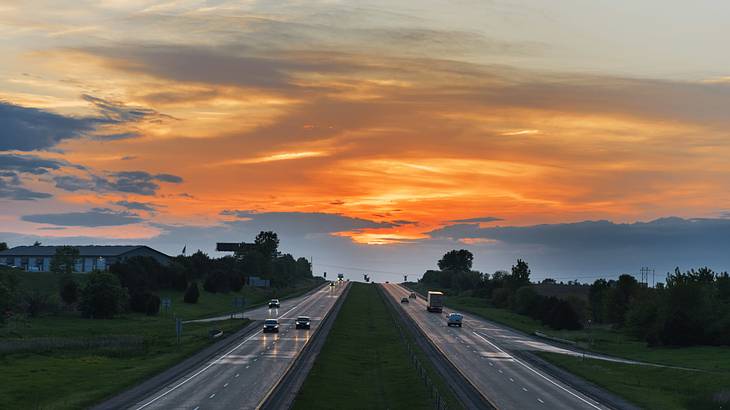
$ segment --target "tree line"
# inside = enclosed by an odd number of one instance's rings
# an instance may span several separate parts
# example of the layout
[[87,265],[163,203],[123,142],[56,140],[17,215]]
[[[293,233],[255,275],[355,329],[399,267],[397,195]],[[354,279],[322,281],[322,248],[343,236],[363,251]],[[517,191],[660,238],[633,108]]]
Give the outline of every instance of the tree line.
[[654,288],[650,288],[638,282],[632,275],[622,275],[616,280],[598,279],[591,285],[589,296],[592,319],[597,323],[606,323],[625,330],[629,333],[653,346],[662,345],[676,346],[705,345],[730,345],[730,277],[727,272],[718,273],[706,267],[682,272],[678,268],[672,273],[667,274],[666,282]]
[[[181,255],[174,257],[169,264],[164,264],[151,257],[133,257],[111,264],[108,272],[94,271],[85,276],[85,280],[82,285],[72,273],[79,256],[78,248],[70,246],[58,247],[51,263],[50,270],[55,274],[58,281],[58,297],[66,309],[79,310],[84,317],[95,318],[109,318],[126,311],[155,315],[159,313],[161,301],[158,292],[162,290],[184,290],[184,303],[197,303],[201,294],[198,283],[202,283],[203,289],[209,293],[240,291],[244,286],[248,277],[256,276],[270,281],[272,287],[282,288],[312,277],[311,264],[304,258],[295,259],[292,255],[278,252],[279,240],[276,233],[268,231],[257,234],[253,246],[229,256],[213,259],[200,250],[189,256]],[[50,295],[37,292],[20,292],[17,278],[13,272],[4,270],[0,274],[0,310],[3,314],[1,320],[14,312],[23,312],[36,317],[40,312],[58,309]]]
[[[560,297],[540,295],[530,280],[530,270],[527,262],[520,260],[508,271],[498,271],[491,275],[472,270],[473,254],[466,249],[448,251],[438,262],[438,270],[427,270],[419,282],[427,286],[441,288],[452,294],[481,298],[494,307],[509,309],[517,313],[529,316],[554,329],[579,329],[591,323],[609,325],[645,341],[650,345],[684,346],[704,344],[717,345],[730,345],[730,278],[727,272],[717,273],[707,267],[683,272],[678,269],[667,275],[666,282],[653,289],[639,282],[632,275],[620,275],[616,280],[598,279],[589,287],[588,302],[574,295]],[[583,286],[576,281],[568,285]],[[548,278],[544,283],[555,283]]]

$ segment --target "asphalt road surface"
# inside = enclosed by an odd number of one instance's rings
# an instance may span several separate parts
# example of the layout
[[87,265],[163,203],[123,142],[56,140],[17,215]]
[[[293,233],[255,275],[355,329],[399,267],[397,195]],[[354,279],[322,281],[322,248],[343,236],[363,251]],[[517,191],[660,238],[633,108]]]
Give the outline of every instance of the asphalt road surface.
[[[424,332],[446,356],[481,393],[500,410],[523,409],[567,409],[600,410],[609,408],[546,374],[513,355],[514,350],[540,350],[555,351],[559,348],[483,320],[474,316],[465,314],[462,328],[446,326],[447,309],[441,314],[427,312],[424,299],[416,298],[401,306]],[[409,295],[410,291],[396,284],[384,284],[385,291],[398,302]]]
[[[261,330],[247,336],[211,361],[202,364],[163,388],[139,401],[129,409],[191,409],[195,410],[218,409],[254,409],[259,405],[273,386],[277,383],[293,360],[299,354],[313,332],[341,294],[346,284],[342,283],[334,287],[327,286],[309,295],[282,301],[279,309],[258,308],[246,312],[246,317],[256,320],[278,318],[280,323],[280,333],[271,333],[263,334]],[[298,315],[310,316],[312,330],[295,329],[294,321]]]

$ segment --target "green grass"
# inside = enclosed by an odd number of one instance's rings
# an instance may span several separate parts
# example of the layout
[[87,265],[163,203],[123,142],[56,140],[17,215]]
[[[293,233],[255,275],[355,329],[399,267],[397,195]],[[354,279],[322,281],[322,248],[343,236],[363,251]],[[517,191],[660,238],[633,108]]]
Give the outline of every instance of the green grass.
[[[127,388],[173,365],[211,343],[207,332],[213,328],[222,329],[227,335],[247,325],[247,320],[227,320],[214,323],[191,323],[183,325],[183,335],[180,346],[176,342],[174,320],[175,315],[184,319],[191,319],[224,314],[232,311],[232,297],[244,295],[248,307],[263,303],[271,297],[287,297],[302,294],[321,283],[313,280],[299,286],[279,291],[245,288],[241,293],[213,294],[202,291],[198,304],[182,303],[183,291],[161,291],[160,297],[172,297],[172,307],[170,312],[152,316],[130,313],[108,320],[93,320],[81,318],[78,312],[63,312],[59,314],[10,321],[0,329],[0,342],[25,341],[30,344],[46,338],[56,338],[66,341],[115,337],[132,341],[112,348],[102,347],[84,349],[55,345],[52,340],[42,348],[0,355],[0,366],[3,372],[3,381],[0,385],[0,401],[4,409],[42,408],[47,409],[71,409],[89,406]],[[57,282],[51,273],[21,272],[19,287],[24,291],[57,292]]]
[[294,402],[294,409],[341,409],[345,408],[396,409],[430,408],[432,404],[427,391],[408,359],[408,354],[389,313],[374,285],[354,283],[323,348],[308,377]]
[[713,373],[690,371],[675,369],[640,366],[577,358],[553,353],[540,353],[541,357],[569,371],[611,391],[646,409],[668,410],[681,409],[713,409],[730,408],[730,402],[726,402],[723,407],[718,403],[713,403],[712,399],[713,395],[724,391],[730,394],[730,373]]

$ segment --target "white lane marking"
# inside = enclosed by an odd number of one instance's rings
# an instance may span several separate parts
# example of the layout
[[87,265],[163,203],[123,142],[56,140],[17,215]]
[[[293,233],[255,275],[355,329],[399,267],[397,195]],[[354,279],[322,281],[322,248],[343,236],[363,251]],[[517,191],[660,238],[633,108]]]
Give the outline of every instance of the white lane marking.
[[220,360],[226,357],[239,348],[244,344],[253,338],[259,335],[260,332],[257,332],[252,335],[243,341],[235,347],[217,359],[213,361],[203,368],[178,384],[168,390],[162,394],[158,396],[141,406],[135,410],[140,410],[145,408],[171,392],[177,389],[208,369],[214,365]]
[[217,395],[214,393],[210,395],[209,398],[210,399],[212,399]]
[[544,404],[544,401],[542,399],[538,398],[537,400],[541,403]]
[[[177,389],[202,373],[214,365],[220,360],[224,358],[239,348],[244,344],[253,338],[259,336],[260,332],[256,332],[229,351],[200,370],[181,382],[160,395],[154,398],[148,402],[137,408],[136,410],[140,410],[145,408],[171,392]],[[279,317],[282,317],[298,307],[301,303],[296,305]],[[315,292],[312,296],[316,295]]]
[[489,362],[490,367],[491,366],[493,366],[495,365],[491,362]]
[[225,388],[228,387],[229,383],[225,383],[223,387]]
[[198,406],[193,409],[194,410],[199,410],[199,406]]
[[509,378],[510,381],[513,382],[514,382],[514,379],[513,378]]
[[529,390],[524,387],[522,387],[522,390],[526,392]]
[[498,369],[499,374],[500,373],[502,373],[504,372],[500,369]]
[[[235,373],[237,374],[233,377],[237,378],[241,375],[239,373]],[[246,366],[247,369],[249,366]]]
[[[550,383],[573,396],[583,402],[596,409],[600,409],[601,408],[577,395],[549,378],[538,372],[520,360],[513,357],[513,360]],[[478,333],[476,332],[472,332],[477,336],[489,344],[496,349],[506,354],[506,352],[490,341]]]
[[[245,367],[246,369],[250,368],[250,365],[248,365]],[[240,376],[238,375],[240,374],[236,374],[236,377]]]

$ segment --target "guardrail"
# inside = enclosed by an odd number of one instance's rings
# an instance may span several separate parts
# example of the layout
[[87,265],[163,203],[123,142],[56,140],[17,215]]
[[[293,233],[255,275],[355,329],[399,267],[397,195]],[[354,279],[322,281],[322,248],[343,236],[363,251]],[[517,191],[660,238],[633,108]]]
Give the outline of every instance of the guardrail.
[[[416,354],[414,348],[401,325],[399,320],[396,317],[392,309],[388,309],[394,324],[398,331],[402,341],[406,346],[411,364],[415,368],[425,387],[429,392],[430,397],[433,402],[435,410],[447,410],[448,408],[447,403],[440,392],[431,379],[420,360]],[[381,292],[381,298],[383,296]]]
[[[451,362],[444,353],[400,306],[393,298],[389,296],[385,290],[380,287],[381,295],[388,303],[391,308],[391,312],[395,312],[400,317],[400,321],[414,337],[414,342],[429,359],[435,370],[439,373],[450,388],[456,398],[465,409],[498,409],[495,405],[488,400],[462,372],[462,371]],[[425,300],[417,291],[418,296]]]

